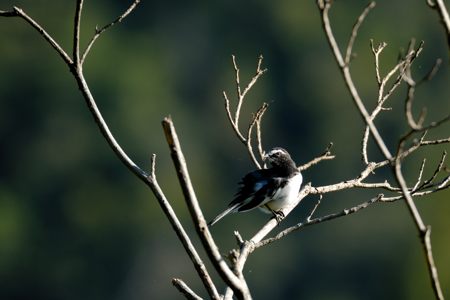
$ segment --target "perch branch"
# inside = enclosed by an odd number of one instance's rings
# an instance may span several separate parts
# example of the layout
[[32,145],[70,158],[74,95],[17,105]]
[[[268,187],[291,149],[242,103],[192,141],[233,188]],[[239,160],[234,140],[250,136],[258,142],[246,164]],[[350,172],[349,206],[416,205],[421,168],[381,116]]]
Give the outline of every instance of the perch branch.
[[327,215],[326,216],[313,218],[297,224],[284,230],[277,234],[273,237],[262,240],[255,244],[255,249],[266,245],[272,243],[281,239],[292,232],[301,230],[308,226],[328,221],[355,213],[370,206],[371,205],[380,201],[383,195],[381,194],[378,196],[358,205],[348,209],[345,209],[340,212]]

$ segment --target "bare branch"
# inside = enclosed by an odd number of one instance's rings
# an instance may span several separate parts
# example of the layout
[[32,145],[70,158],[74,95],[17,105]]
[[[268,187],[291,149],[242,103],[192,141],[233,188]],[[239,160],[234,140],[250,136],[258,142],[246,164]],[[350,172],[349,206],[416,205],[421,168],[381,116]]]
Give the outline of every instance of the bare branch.
[[376,77],[378,85],[379,87],[381,84],[381,78],[379,66],[379,57],[384,48],[388,45],[384,42],[380,43],[375,49],[373,42],[373,39],[371,39],[370,42],[371,48],[375,58],[375,65]]
[[357,212],[368,207],[374,203],[379,202],[383,195],[381,194],[376,197],[366,202],[360,204],[351,208],[342,210],[341,212],[331,214],[321,217],[314,218],[302,223],[299,223],[280,232],[273,237],[265,239],[260,241],[255,244],[255,249],[269,244],[279,240],[282,238],[295,231],[299,231],[308,226],[332,220],[341,217],[349,215]]
[[427,2],[429,6],[437,11],[439,15],[445,31],[447,36],[447,41],[449,49],[450,51],[450,19],[448,11],[443,0],[427,0]]
[[238,127],[239,127],[239,120],[241,108],[246,95],[254,85],[257,81],[267,70],[268,69],[261,69],[262,62],[263,60],[263,56],[261,55],[259,56],[256,73],[246,87],[245,87],[243,92],[241,92],[240,79],[239,73],[240,73],[236,60],[235,56],[233,55],[232,54],[232,58],[234,69],[235,69],[236,85],[238,100],[236,108],[234,120],[234,124]]
[[350,62],[352,55],[352,51],[354,43],[358,33],[358,31],[365,18],[366,18],[370,11],[370,10],[374,8],[376,4],[373,0],[367,6],[361,14],[355,23],[353,27],[351,35],[347,46],[345,59],[345,63],[348,65]]
[[[278,224],[276,217],[272,217],[251,239],[243,244],[240,250],[236,261],[234,264],[234,272],[239,275],[242,276],[242,271],[247,260],[249,255],[256,249],[255,245],[256,245],[275,228]],[[310,184],[306,184],[300,191],[296,202],[291,204],[290,206],[282,209],[282,212],[285,217],[292,211],[309,192],[311,187]],[[233,294],[229,287],[225,293],[224,299],[231,299]]]
[[448,152],[444,151],[441,157],[441,159],[438,165],[433,174],[429,179],[424,181],[421,185],[414,189],[413,189],[414,191],[419,190],[421,190],[430,186],[436,178],[440,171],[441,172],[443,170],[446,157],[447,153]]
[[417,190],[422,179],[424,169],[426,161],[426,159],[424,158],[421,165],[419,172],[418,178],[416,182],[416,183],[412,189],[412,191],[416,191]]
[[324,160],[330,160],[335,158],[335,156],[333,155],[331,155],[331,148],[333,147],[333,143],[331,141],[324,153],[319,156],[315,158],[303,165],[298,167],[299,172],[300,171],[303,171],[309,168],[314,165],[315,165]]
[[412,78],[411,71],[411,65],[407,66],[405,75],[407,79],[406,82],[408,85],[407,97],[405,103],[405,113],[408,124],[413,130],[420,130],[422,127],[425,120],[426,110],[424,107],[422,110],[417,123],[414,119],[412,111],[412,105],[414,97],[416,87],[427,81],[431,80],[434,76],[438,70],[442,62],[442,59],[437,59],[435,63],[428,73],[420,80],[416,83]]
[[262,148],[261,129],[261,123],[262,117],[266,110],[267,110],[268,104],[264,103],[253,116],[248,128],[246,138],[239,128],[239,122],[242,105],[247,94],[259,79],[268,69],[261,69],[263,58],[262,54],[259,57],[255,74],[242,92],[241,88],[240,75],[240,70],[236,61],[236,57],[232,54],[232,61],[235,72],[235,76],[237,99],[236,109],[233,116],[230,106],[230,100],[226,92],[223,90],[223,95],[225,102],[225,107],[228,119],[239,140],[246,146],[249,154],[253,162],[258,169],[261,169],[261,165],[256,157],[252,144],[252,136],[253,128],[256,127],[256,132],[257,146],[260,158],[263,159],[264,152]]
[[211,299],[218,300],[220,299],[218,292],[203,262],[185,230],[184,229],[170,204],[166,198],[158,184],[155,173],[156,161],[156,156],[154,153],[151,158],[151,174],[148,176],[147,185],[151,188],[167,218],[171,224],[174,230],[191,260]]
[[176,171],[184,196],[185,200],[190,212],[194,225],[202,243],[211,261],[221,277],[233,290],[236,295],[241,299],[250,299],[250,293],[243,277],[239,277],[234,274],[222,258],[218,248],[209,230],[199,204],[190,179],[186,163],[172,120],[168,116],[162,122],[167,142],[169,146]]
[[81,64],[84,64],[84,62],[87,56],[96,40],[100,37],[101,34],[116,24],[122,22],[137,6],[140,2],[142,0],[134,0],[132,4],[127,8],[127,10],[118,17],[115,20],[108,24],[100,28],[95,28],[95,33],[89,42],[81,57]]
[[268,103],[264,103],[262,108],[258,111],[259,113],[259,115],[257,119],[256,120],[256,129],[257,145],[260,158],[263,162],[264,159],[264,155],[265,155],[262,145],[261,128],[261,126],[262,118],[264,114],[268,107]]
[[73,58],[74,64],[77,69],[81,68],[80,53],[80,37],[81,17],[83,5],[84,0],[77,0],[76,7],[74,23],[73,45]]
[[[310,190],[310,194],[323,194],[356,187],[364,187],[362,181],[365,179],[377,169],[385,166],[389,164],[388,160],[376,163],[370,162],[366,167],[356,178],[349,180],[342,181],[338,183],[333,184],[324,186],[315,187]],[[383,186],[376,186],[377,188]],[[375,186],[370,186],[373,187]]]
[[72,65],[72,60],[69,56],[57,42],[32,18],[25,13],[21,8],[17,7],[13,7],[13,11],[0,11],[0,16],[7,17],[19,17],[23,19],[33,27],[51,46],[59,55],[69,67]]
[[[261,69],[261,66],[263,61],[263,57],[261,54],[258,59],[257,68],[255,75],[253,76],[251,80],[248,84],[244,90],[241,95],[242,100],[244,99],[246,95],[251,89],[258,80],[263,74],[267,72],[267,69]],[[241,112],[237,110],[237,114],[239,112]]]
[[450,143],[450,137],[442,139],[427,141],[422,141],[421,140],[420,145],[434,145],[439,144]]
[[74,23],[74,50],[73,48],[74,62],[43,28],[22,10],[15,7],[13,11],[5,13],[1,11],[0,16],[18,16],[25,20],[42,35],[47,42],[53,47],[71,69],[74,77],[78,84],[81,92],[91,113],[103,136],[119,159],[127,168],[150,188],[157,199],[159,204],[191,259],[211,298],[216,299],[221,299],[205,267],[183,227],[179,221],[174,211],[157,182],[155,172],[155,164],[156,158],[153,154],[151,161],[151,173],[148,174],[135,164],[128,156],[118,143],[109,129],[100,111],[85,79],[81,67],[79,57],[79,39],[81,14],[83,1],[79,0],[77,4]]
[[[410,68],[411,64],[414,60],[420,54],[423,49],[424,42],[422,40],[417,50],[412,50],[407,54],[405,58],[400,61],[383,79],[379,90],[379,94],[378,103],[384,103],[388,99],[395,90],[402,82],[403,80],[407,81],[410,77],[404,75]],[[392,76],[398,72],[398,75],[395,81],[389,90],[385,95],[384,90],[385,86]],[[413,42],[412,43],[413,46]]]
[[371,133],[375,140],[377,145],[384,156],[389,159],[392,159],[392,155],[386,146],[371,118],[357,91],[350,73],[349,66],[345,62],[338,46],[330,25],[329,14],[329,9],[330,11],[332,1],[328,0],[316,0],[321,13],[322,24],[329,44],[334,54],[336,61],[343,76],[348,89],[352,96],[352,98],[362,118],[369,127]]
[[434,292],[437,299],[444,299],[444,297],[441,289],[437,271],[434,260],[432,252],[430,236],[431,234],[431,227],[425,225],[419,213],[408,188],[402,173],[401,164],[401,160],[398,154],[395,160],[394,168],[397,181],[402,190],[403,195],[406,201],[407,206],[411,215],[420,234],[420,235],[426,256],[426,260]]
[[238,231],[236,231],[238,230],[234,231],[234,235],[236,239],[238,246],[241,247],[244,243],[244,241],[242,237]]
[[439,58],[437,59],[436,59],[435,63],[428,73],[420,80],[417,83],[417,85],[421,84],[424,82],[426,82],[432,80],[436,74],[442,64],[442,60],[443,59]]
[[[348,64],[343,59],[341,53],[331,29],[328,13],[331,6],[332,1],[328,0],[318,0],[317,3],[322,16],[322,23],[327,39],[334,54],[337,63],[342,73],[345,82],[360,113],[363,117],[377,145],[387,160],[394,162],[394,171],[395,177],[405,199],[410,213],[421,236],[422,242],[427,259],[427,263],[434,292],[437,299],[443,299],[443,295],[440,286],[431,248],[429,228],[426,227],[417,209],[402,174],[401,166],[401,162],[403,158],[403,145],[405,141],[414,131],[406,134],[400,141],[396,156],[394,158],[387,148],[385,142],[379,134],[376,127],[373,123],[374,118],[382,108],[382,104],[388,98],[401,82],[403,80],[408,81],[411,79],[404,76],[406,70],[411,62],[420,52],[422,48],[422,43],[419,47],[417,51],[411,52],[395,67],[380,81],[379,69],[377,72],[377,80],[379,84],[379,91],[378,104],[374,112],[369,116],[365,107],[359,96],[350,74]],[[389,79],[398,70],[399,74],[391,89],[384,95],[384,87]],[[363,158],[366,163],[368,162],[366,149],[368,132],[363,139]],[[377,61],[379,52],[375,50],[372,42],[372,49]],[[431,124],[436,126],[447,120],[445,119],[437,122]],[[420,141],[416,148],[411,147],[407,151],[414,151],[419,147]],[[449,36],[449,46],[450,48],[450,33]],[[426,127],[422,130],[426,132]],[[424,134],[421,139],[423,142]]]
[[155,170],[156,168],[156,154],[152,154],[151,159],[151,169],[150,178],[153,180],[157,179],[156,178]]
[[223,91],[223,96],[225,100],[225,107],[227,114],[228,118],[233,129],[236,134],[241,142],[246,143],[246,140],[235,123],[231,113],[230,106],[230,101],[225,91]]
[[370,163],[369,162],[367,151],[369,134],[370,130],[368,126],[366,126],[363,137],[362,142],[362,159],[363,161],[366,165]]
[[263,160],[263,156],[261,140],[261,136],[260,127],[261,119],[268,107],[268,103],[263,103],[263,104],[254,115],[248,129],[247,137],[246,142],[248,151],[254,163],[257,167],[259,169],[261,169],[261,166],[258,161],[254,153],[252,145],[252,132],[254,127],[256,126],[257,128],[256,137],[257,135],[257,142],[258,152],[260,155],[261,160]]
[[181,279],[175,278],[172,279],[172,284],[189,300],[202,300],[202,298],[200,297],[188,287],[186,283],[184,283]]
[[308,222],[309,222],[317,209],[321,203],[321,201],[323,197],[323,195],[319,195],[319,198],[316,204],[311,211],[306,219],[307,221]]

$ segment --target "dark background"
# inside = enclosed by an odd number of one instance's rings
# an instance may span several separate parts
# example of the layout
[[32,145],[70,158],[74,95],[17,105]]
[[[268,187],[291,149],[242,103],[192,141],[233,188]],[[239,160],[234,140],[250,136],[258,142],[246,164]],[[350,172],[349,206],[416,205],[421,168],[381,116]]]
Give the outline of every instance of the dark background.
[[[304,172],[305,182],[323,185],[357,177],[362,168],[360,153],[363,124],[344,84],[321,29],[320,17],[314,1],[174,1],[142,1],[137,10],[124,21],[101,36],[86,61],[85,74],[97,102],[114,135],[134,161],[148,171],[151,152],[157,154],[157,175],[161,185],[187,230],[195,234],[180,192],[160,124],[165,115],[172,116],[180,138],[200,203],[207,218],[213,218],[231,199],[241,176],[253,168],[246,152],[228,125],[221,91],[235,96],[234,76],[230,55],[235,54],[241,69],[241,81],[246,82],[254,74],[258,55],[263,53],[268,71],[249,94],[240,122],[245,127],[252,113],[264,102],[271,104],[263,120],[263,141],[265,150],[277,145],[287,148],[299,165],[322,153],[331,140],[336,160],[324,162]],[[17,18],[0,18],[0,299],[182,299],[181,295],[170,285],[171,277],[183,278],[199,295],[207,296],[190,262],[150,191],[121,164],[100,134],[68,69],[54,51],[27,23]],[[255,299],[429,299],[433,296],[417,231],[403,202],[375,205],[357,214],[308,228],[253,253],[244,269]],[[443,58],[443,66],[432,81],[420,87],[415,102],[416,116],[423,105],[428,107],[428,122],[449,114],[449,62],[445,36],[437,15],[424,1],[379,1],[361,28],[354,50],[358,54],[352,63],[352,75],[369,110],[375,106],[377,88],[369,40],[389,43],[381,57],[383,74],[395,64],[400,49],[406,48],[411,37],[425,41],[425,47],[413,70],[418,77],[426,73],[438,57]],[[450,295],[449,190],[415,200],[425,222],[431,225],[433,249],[444,293]],[[75,1],[24,1],[0,0],[0,9],[6,10],[17,4],[33,17],[70,53]],[[245,238],[250,238],[267,219],[267,215],[252,212],[227,217],[212,230],[224,253],[235,246],[233,230],[238,229]],[[106,24],[118,16],[131,1],[86,1],[82,21],[82,41],[84,46],[97,26]],[[394,111],[383,112],[376,123],[392,151],[396,150],[396,140],[406,130],[403,109],[406,89],[402,85],[387,103]],[[331,13],[332,24],[341,47],[345,45],[355,19],[366,5],[366,1],[335,1]],[[356,190],[325,195],[317,215],[339,211],[370,199],[381,191]],[[411,156],[404,169],[410,184],[414,182],[422,159],[428,157],[425,178],[431,175],[447,145],[425,149]],[[281,225],[282,229],[303,220],[318,198],[310,196]],[[450,129],[448,123],[428,138],[447,137]],[[369,156],[373,159],[381,158],[376,147],[370,142]],[[372,181],[386,177],[393,182],[388,172],[379,170]]]

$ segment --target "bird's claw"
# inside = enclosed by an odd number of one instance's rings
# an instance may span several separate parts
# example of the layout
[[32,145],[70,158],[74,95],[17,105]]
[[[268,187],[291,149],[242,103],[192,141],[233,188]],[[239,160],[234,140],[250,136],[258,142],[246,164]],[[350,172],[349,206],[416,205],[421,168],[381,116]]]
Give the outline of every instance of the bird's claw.
[[280,210],[281,211],[273,211],[274,216],[277,222],[277,224],[278,226],[285,217],[284,213]]

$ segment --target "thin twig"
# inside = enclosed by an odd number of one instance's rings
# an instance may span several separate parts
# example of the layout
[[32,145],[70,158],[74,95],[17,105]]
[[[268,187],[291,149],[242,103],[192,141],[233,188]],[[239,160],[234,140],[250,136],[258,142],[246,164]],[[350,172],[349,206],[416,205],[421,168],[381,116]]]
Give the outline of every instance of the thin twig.
[[418,190],[418,188],[422,179],[424,169],[426,161],[425,157],[422,161],[422,162],[421,166],[419,170],[419,174],[415,185],[413,186],[412,190],[413,192]]
[[259,115],[256,121],[256,129],[257,145],[260,158],[263,162],[265,154],[263,148],[262,143],[261,126],[262,118],[264,114],[268,107],[268,105],[269,104],[265,103],[263,105],[264,108],[259,112]]
[[23,9],[14,6],[12,11],[0,11],[0,16],[7,17],[19,17],[23,19],[33,27],[51,46],[59,55],[69,67],[72,65],[72,60],[70,57],[63,49],[53,38],[53,37],[49,35],[47,31],[42,28],[35,20],[25,13]]
[[77,0],[75,14],[74,24],[73,45],[73,58],[74,64],[77,69],[81,68],[80,53],[80,36],[81,18],[84,0]]
[[358,33],[358,31],[364,20],[367,16],[369,14],[370,10],[374,8],[376,4],[373,0],[366,7],[362,13],[358,18],[353,27],[346,51],[345,60],[346,65],[349,65],[352,55],[353,46]]
[[422,141],[420,143],[420,145],[435,145],[439,144],[450,143],[450,137],[446,138],[436,140],[424,141]]
[[247,138],[246,140],[247,148],[252,160],[258,169],[261,169],[261,166],[256,157],[253,150],[252,143],[252,135],[253,129],[256,125],[257,131],[256,135],[257,137],[257,142],[258,152],[260,155],[260,157],[263,161],[262,147],[261,142],[261,138],[260,125],[261,119],[264,113],[267,109],[268,108],[268,104],[267,103],[263,103],[263,104],[254,115],[248,129]]
[[441,172],[443,169],[447,153],[445,150],[442,155],[439,163],[433,174],[429,179],[424,181],[421,185],[414,189],[415,190],[421,190],[421,189],[429,187],[433,182],[436,178],[440,171]]
[[333,155],[331,155],[331,148],[333,147],[333,143],[331,141],[324,152],[324,153],[308,162],[298,167],[299,172],[300,171],[303,171],[309,168],[314,165],[315,165],[324,160],[330,160],[335,158],[335,156]]
[[381,53],[387,45],[388,44],[384,42],[380,43],[375,49],[373,42],[373,39],[371,39],[370,42],[372,53],[374,54],[375,60],[375,69],[376,77],[378,85],[379,87],[381,84],[381,78],[379,66],[379,57]]
[[156,168],[156,154],[152,154],[151,159],[151,171],[150,176],[154,181],[156,178],[155,170]]
[[172,284],[187,298],[185,299],[192,300],[201,300],[203,299],[199,296],[193,291],[189,287],[185,282],[180,279],[176,278],[173,278],[172,280]]
[[134,0],[124,13],[123,13],[113,21],[110,23],[100,28],[95,28],[95,33],[89,42],[81,57],[81,64],[84,64],[84,62],[87,56],[96,40],[100,37],[101,34],[116,24],[122,22],[122,20],[126,18],[137,6],[140,2],[142,0]]
[[246,140],[235,123],[235,122],[232,116],[230,106],[230,101],[225,91],[223,91],[223,95],[225,102],[225,107],[227,114],[228,119],[230,123],[232,126],[233,130],[236,134],[241,142],[246,143]]
[[321,201],[323,197],[323,195],[319,195],[319,197],[316,204],[315,205],[309,214],[307,218],[306,217],[307,222],[309,222],[317,209],[321,203]]

